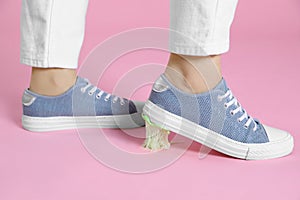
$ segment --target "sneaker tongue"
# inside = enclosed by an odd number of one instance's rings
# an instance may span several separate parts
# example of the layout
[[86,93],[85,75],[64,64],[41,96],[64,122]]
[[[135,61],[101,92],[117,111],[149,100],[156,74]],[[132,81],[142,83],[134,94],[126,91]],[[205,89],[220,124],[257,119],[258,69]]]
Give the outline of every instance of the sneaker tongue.
[[77,77],[76,84],[74,85],[87,85],[88,81],[87,79],[82,78],[78,76]]
[[229,88],[227,86],[226,82],[222,77],[222,79],[217,85],[214,89],[215,90],[220,90],[224,92],[226,92]]

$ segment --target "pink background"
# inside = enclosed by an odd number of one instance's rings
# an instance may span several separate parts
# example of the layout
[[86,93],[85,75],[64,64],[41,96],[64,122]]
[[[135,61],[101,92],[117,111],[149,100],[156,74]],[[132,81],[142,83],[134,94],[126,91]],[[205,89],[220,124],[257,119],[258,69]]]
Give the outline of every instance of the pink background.
[[[293,154],[284,158],[265,161],[246,161],[230,158],[213,151],[203,161],[197,158],[200,144],[193,144],[187,152],[180,159],[170,166],[154,173],[137,175],[118,172],[99,163],[84,149],[75,130],[41,134],[27,132],[21,128],[21,97],[23,89],[28,86],[30,68],[19,64],[19,15],[21,0],[0,0],[0,30],[1,71],[0,86],[2,94],[0,100],[0,199],[7,200],[22,199],[26,200],[75,199],[206,199],[279,199],[300,200],[299,119],[300,101],[299,90],[300,58],[300,2],[296,0],[264,0],[240,1],[232,29],[231,51],[224,56],[223,65],[224,76],[247,111],[264,122],[290,131],[295,138],[295,148]],[[169,1],[154,0],[150,1],[132,0],[121,1],[117,0],[104,1],[90,0],[85,41],[80,58],[81,62],[96,45],[110,36],[125,30],[140,27],[168,27],[169,16],[168,11]],[[151,57],[142,56],[130,59],[125,65],[124,71],[132,69],[130,63],[146,63],[153,60],[165,64],[168,55],[158,53]],[[116,143],[129,148],[137,148],[143,140],[133,143],[130,137],[114,130],[109,137]],[[109,91],[113,89],[113,82],[105,78],[101,87]],[[136,98],[146,99],[149,91],[139,92]],[[139,129],[142,133],[145,129]]]

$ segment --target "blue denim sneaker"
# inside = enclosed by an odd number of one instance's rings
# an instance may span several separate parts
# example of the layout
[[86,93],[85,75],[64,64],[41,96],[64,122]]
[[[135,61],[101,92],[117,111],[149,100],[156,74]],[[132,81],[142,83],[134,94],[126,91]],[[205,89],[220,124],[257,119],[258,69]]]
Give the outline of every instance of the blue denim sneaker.
[[167,80],[167,78],[162,74],[155,83],[150,96],[143,109],[143,116],[146,122],[146,131],[147,137],[145,141],[145,147],[153,150],[168,149],[170,145],[167,138],[170,130],[174,132],[198,142],[222,153],[235,157],[245,159],[267,159],[285,156],[291,153],[293,149],[293,136],[284,131],[266,126],[262,124],[257,120],[250,117],[237,101],[223,79],[220,82],[215,88],[208,92],[199,94],[189,94],[179,90]]
[[140,102],[135,102],[109,94],[92,85],[87,79],[79,78],[78,76],[75,85],[63,94],[58,96],[45,96],[34,93],[29,90],[25,90],[22,98],[23,106],[22,124],[25,129],[38,132],[79,128],[134,128],[144,126],[144,121],[142,118],[141,114],[144,103]]

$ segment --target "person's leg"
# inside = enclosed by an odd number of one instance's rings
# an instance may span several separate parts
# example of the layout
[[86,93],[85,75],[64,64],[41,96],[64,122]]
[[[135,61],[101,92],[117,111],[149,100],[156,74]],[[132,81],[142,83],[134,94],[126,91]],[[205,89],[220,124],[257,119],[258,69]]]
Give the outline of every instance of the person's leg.
[[80,0],[76,1],[68,0],[23,0],[22,3],[21,26],[21,63],[31,66],[33,66],[30,85],[30,90],[37,93],[50,96],[62,94],[74,84],[76,80],[76,69],[78,65],[78,58],[84,37],[85,23],[85,18],[88,2],[88,0]]
[[152,150],[167,149],[170,145],[167,138],[170,130],[228,155],[245,159],[268,159],[288,155],[293,149],[293,137],[286,132],[266,126],[249,116],[231,92],[221,74],[220,54],[225,53],[229,48],[229,31],[237,1],[233,0],[228,1],[212,0],[171,0],[170,60],[164,74],[160,76],[154,84],[150,96],[143,109],[143,115],[146,122],[146,134],[145,147]]
[[29,89],[25,90],[22,98],[23,108],[22,124],[25,129],[33,131],[44,131],[59,130],[77,128],[89,128],[93,127],[104,128],[131,128],[143,126],[144,122],[141,117],[142,103],[135,102],[107,93],[93,85],[86,79],[76,76],[76,70],[78,63],[78,58],[84,36],[86,9],[87,11],[88,0],[22,0],[21,29],[21,62],[32,67],[32,71],[30,85]]
[[165,71],[165,74],[172,83],[177,87],[182,90],[186,92],[198,94],[197,93],[205,92],[213,88],[219,83],[222,78],[221,69],[221,55],[205,56],[196,56],[180,55],[171,53],[167,67]]
[[48,96],[55,96],[59,95],[63,93],[73,86],[75,84],[77,75],[76,76],[76,71],[75,69],[53,68],[43,68],[33,67],[32,70],[30,84],[29,90],[38,94]]
[[[176,81],[172,81],[177,87],[182,88],[182,82],[180,80],[184,79],[185,85],[188,84],[190,92],[194,93],[198,93],[206,91],[215,87],[222,77],[221,72],[221,54],[227,52],[229,49],[229,34],[230,28],[234,15],[237,3],[237,0],[224,1],[214,0],[194,0],[180,1],[176,0],[174,1],[170,1],[170,30],[170,48],[171,54],[166,72],[169,79],[173,79],[176,78]],[[181,78],[174,76],[174,72],[183,77]]]

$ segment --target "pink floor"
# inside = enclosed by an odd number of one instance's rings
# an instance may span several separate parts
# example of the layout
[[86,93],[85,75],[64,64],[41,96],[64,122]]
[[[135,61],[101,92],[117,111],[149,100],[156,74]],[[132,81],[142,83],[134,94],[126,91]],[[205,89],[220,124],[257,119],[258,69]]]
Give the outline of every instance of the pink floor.
[[[287,2],[266,0],[263,4],[259,1],[240,2],[232,32],[232,42],[231,51],[224,56],[223,71],[228,83],[247,111],[264,123],[288,130],[295,137],[295,149],[291,155],[283,158],[264,161],[247,161],[230,158],[212,150],[205,159],[198,159],[200,144],[193,143],[183,155],[173,163],[161,165],[162,169],[153,172],[136,174],[121,172],[112,168],[143,166],[146,162],[140,163],[133,159],[118,158],[118,155],[112,155],[116,160],[109,167],[97,160],[87,151],[75,130],[63,131],[52,133],[31,133],[21,129],[21,97],[23,89],[28,87],[30,69],[19,64],[19,20],[20,1],[1,0],[0,5],[0,30],[1,72],[0,85],[2,94],[0,100],[0,200],[30,200],[87,199],[91,200],[108,199],[223,199],[277,199],[300,200],[300,176],[299,137],[300,83],[299,77],[300,71],[300,24],[294,19],[299,19],[299,2],[292,0]],[[90,0],[86,37],[81,56],[81,62],[96,45],[112,35],[128,29],[147,26],[168,27],[168,1],[143,1],[135,0],[121,1],[113,0],[109,2]],[[101,87],[110,91],[121,76],[135,66],[152,62],[164,64],[168,58],[166,53],[157,51],[147,55],[148,50],[124,57],[124,63],[116,62],[103,78]],[[125,132],[118,130],[104,130],[106,139],[130,156],[141,154],[152,159],[151,154],[142,150],[141,145],[143,140],[139,138],[144,136],[144,128]],[[132,96],[138,99],[146,99],[150,87],[145,87]],[[95,140],[92,148],[98,151],[103,142]],[[110,155],[103,147],[99,154]],[[180,149],[180,144],[175,144],[173,148]],[[121,65],[127,66],[120,70]],[[254,6],[261,3],[260,7]],[[117,3],[122,5],[115,7]],[[113,9],[114,13],[108,12]]]

